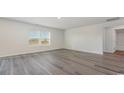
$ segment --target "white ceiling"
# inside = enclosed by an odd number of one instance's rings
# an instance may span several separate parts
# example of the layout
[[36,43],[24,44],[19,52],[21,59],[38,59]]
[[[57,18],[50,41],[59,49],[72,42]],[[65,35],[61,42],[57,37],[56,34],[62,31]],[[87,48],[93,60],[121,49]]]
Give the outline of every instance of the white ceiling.
[[107,22],[105,21],[111,17],[62,17],[59,19],[56,17],[13,17],[9,19],[11,19],[20,21],[24,22],[33,23],[31,24],[36,24],[49,27],[63,29],[67,29],[83,26],[95,24]]

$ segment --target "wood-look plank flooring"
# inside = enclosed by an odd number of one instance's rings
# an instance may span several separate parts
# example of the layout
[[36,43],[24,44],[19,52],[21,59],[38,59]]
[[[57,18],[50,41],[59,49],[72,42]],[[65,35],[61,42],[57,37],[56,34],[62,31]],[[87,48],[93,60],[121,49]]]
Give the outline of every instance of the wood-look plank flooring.
[[8,57],[0,58],[0,75],[113,75],[124,74],[124,57],[110,54],[99,55],[95,54],[87,53],[83,52],[79,52],[71,50],[63,49],[59,49],[61,50],[57,50],[46,52],[41,52],[29,54],[25,54],[21,55],[13,56]]
[[118,50],[113,53],[116,55],[124,56],[124,51],[120,51]]

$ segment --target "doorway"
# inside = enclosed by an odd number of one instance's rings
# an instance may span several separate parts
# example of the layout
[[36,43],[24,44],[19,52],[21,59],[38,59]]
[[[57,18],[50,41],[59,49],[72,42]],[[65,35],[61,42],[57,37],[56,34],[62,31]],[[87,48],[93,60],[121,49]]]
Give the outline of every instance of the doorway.
[[115,30],[116,32],[116,48],[114,49],[116,49],[114,53],[114,54],[119,55],[120,55],[124,56],[124,29],[117,29]]

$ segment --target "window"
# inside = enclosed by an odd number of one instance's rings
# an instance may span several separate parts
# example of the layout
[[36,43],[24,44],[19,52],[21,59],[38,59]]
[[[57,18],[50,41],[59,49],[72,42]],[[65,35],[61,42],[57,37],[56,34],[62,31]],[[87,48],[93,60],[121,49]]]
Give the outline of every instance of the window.
[[29,33],[29,44],[32,45],[50,45],[50,32],[44,31],[32,31],[30,32]]

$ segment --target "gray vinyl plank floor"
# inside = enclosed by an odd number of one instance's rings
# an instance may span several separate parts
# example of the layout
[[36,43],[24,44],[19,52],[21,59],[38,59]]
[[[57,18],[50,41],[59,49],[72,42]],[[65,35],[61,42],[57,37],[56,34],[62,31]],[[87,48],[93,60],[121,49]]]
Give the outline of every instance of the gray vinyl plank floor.
[[122,56],[118,56],[110,54],[99,55],[90,53],[81,52],[70,50],[64,49],[61,49],[57,50],[44,52],[40,52],[36,53],[26,54],[14,56],[0,58],[0,75],[113,75],[124,74],[124,57]]

